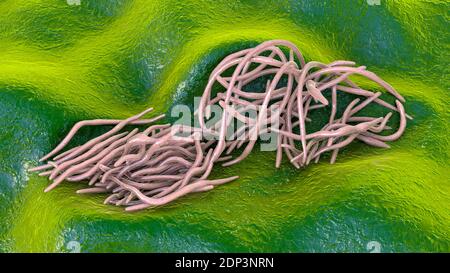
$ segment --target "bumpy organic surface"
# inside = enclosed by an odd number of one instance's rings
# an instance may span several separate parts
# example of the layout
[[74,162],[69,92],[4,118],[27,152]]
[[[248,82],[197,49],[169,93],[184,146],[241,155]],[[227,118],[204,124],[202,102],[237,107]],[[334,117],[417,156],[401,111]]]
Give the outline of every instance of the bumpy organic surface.
[[[29,252],[50,251],[69,251],[77,240],[82,252],[125,251],[169,252],[206,251],[323,251],[370,252],[371,241],[379,242],[382,252],[405,251],[450,251],[450,182],[448,170],[449,154],[448,67],[448,3],[444,1],[380,1],[380,6],[371,1],[100,1],[44,1],[5,0],[0,2],[0,166],[0,250]],[[316,60],[326,63],[339,59],[349,59],[377,73],[406,98],[405,108],[415,119],[410,121],[402,138],[391,144],[391,150],[375,149],[356,142],[342,151],[336,164],[330,165],[326,160],[299,170],[284,161],[280,169],[273,168],[275,154],[255,150],[246,160],[227,168],[215,168],[212,176],[223,177],[239,174],[240,179],[209,192],[187,196],[166,207],[127,214],[119,208],[102,205],[103,196],[86,196],[72,194],[84,185],[66,183],[44,195],[43,190],[48,184],[47,179],[25,172],[29,167],[37,165],[37,159],[52,149],[77,120],[99,118],[126,118],[152,105],[156,112],[170,112],[172,106],[181,103],[191,104],[193,96],[200,95],[211,71],[223,57],[232,52],[271,39],[286,39],[296,44],[308,60]],[[73,146],[102,133],[101,128],[83,128],[75,138]]]

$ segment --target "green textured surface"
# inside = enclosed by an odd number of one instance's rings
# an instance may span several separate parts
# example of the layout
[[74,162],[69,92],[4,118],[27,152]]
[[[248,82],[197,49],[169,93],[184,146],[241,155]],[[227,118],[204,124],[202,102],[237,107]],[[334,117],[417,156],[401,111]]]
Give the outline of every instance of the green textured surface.
[[[161,252],[217,251],[344,252],[365,252],[368,241],[379,241],[384,252],[450,251],[449,100],[449,1],[381,1],[381,5],[368,5],[366,1],[134,1],[81,0],[81,6],[68,5],[65,1],[0,0],[0,252],[47,252],[66,251],[68,241],[80,241],[82,252],[130,251]],[[159,112],[167,112],[174,103],[190,103],[192,96],[201,94],[210,70],[228,53],[273,38],[286,39],[295,43],[309,60],[327,62],[337,59],[349,59],[365,65],[391,83],[407,99],[406,110],[416,118],[409,123],[405,135],[388,150],[372,148],[356,143],[340,155],[336,164],[331,165],[325,160],[300,171],[285,163],[279,171],[274,168],[274,153],[255,151],[245,162],[226,169],[216,168],[213,175],[220,177],[237,173],[242,177],[238,180],[207,193],[191,195],[169,206],[137,213],[124,213],[122,209],[102,204],[103,196],[76,195],[75,190],[83,186],[68,183],[47,194],[42,193],[49,181],[26,173],[26,168],[37,165],[37,159],[58,143],[76,121],[89,118],[124,118],[152,105]],[[92,129],[81,130],[75,141],[82,141],[99,132]]]

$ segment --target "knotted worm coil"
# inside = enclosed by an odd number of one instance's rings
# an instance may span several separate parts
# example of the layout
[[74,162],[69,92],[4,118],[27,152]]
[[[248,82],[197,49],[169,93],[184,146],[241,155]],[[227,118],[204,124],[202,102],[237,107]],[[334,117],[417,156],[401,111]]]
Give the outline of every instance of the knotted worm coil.
[[[108,193],[105,203],[124,207],[129,211],[164,205],[192,192],[208,191],[219,185],[235,180],[237,176],[214,180],[208,179],[214,165],[220,161],[224,167],[239,163],[249,155],[263,134],[275,134],[276,168],[280,167],[284,155],[297,169],[313,162],[317,162],[324,153],[331,153],[330,162],[334,163],[340,150],[356,139],[374,147],[389,148],[388,142],[398,139],[404,132],[408,117],[403,106],[404,98],[389,84],[363,66],[356,67],[353,61],[337,61],[327,64],[314,61],[306,63],[301,53],[294,44],[283,40],[273,40],[232,54],[224,58],[211,73],[196,112],[199,126],[160,124],[153,124],[162,119],[164,115],[149,119],[142,119],[151,109],[124,120],[90,120],[78,122],[56,148],[39,160],[48,162],[29,171],[39,171],[41,176],[48,176],[52,182],[45,191],[50,191],[64,181],[87,182],[88,186],[77,193]],[[111,130],[77,147],[61,152],[82,126],[115,125]],[[376,92],[364,89],[348,77],[357,75],[375,83],[387,92]],[[392,111],[383,116],[377,117],[359,115],[364,108],[373,103]],[[320,130],[309,130],[321,121],[314,121],[312,117],[316,110],[329,108],[329,117]],[[387,125],[394,112],[400,115],[400,123],[395,131]],[[219,121],[211,122],[211,110],[214,106],[222,111]],[[150,124],[144,131],[136,128],[129,132],[122,132],[125,126]],[[358,97],[346,104],[340,98],[343,92]],[[382,95],[395,97],[395,105],[381,99]],[[212,92],[216,85],[222,91]],[[268,80],[261,88],[261,79]],[[241,124],[236,128],[232,125],[236,123]],[[343,109],[343,113],[339,114],[339,109]],[[249,110],[254,115],[248,116]]]

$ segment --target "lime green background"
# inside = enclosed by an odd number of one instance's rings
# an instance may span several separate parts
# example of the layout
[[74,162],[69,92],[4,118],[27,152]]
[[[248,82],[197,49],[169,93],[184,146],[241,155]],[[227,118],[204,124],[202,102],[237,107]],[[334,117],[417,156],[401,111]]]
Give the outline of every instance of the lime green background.
[[[63,0],[0,0],[0,252],[50,252],[67,251],[67,242],[75,240],[80,242],[82,252],[115,252],[132,251],[159,252],[220,251],[333,252],[367,252],[366,246],[369,241],[379,241],[383,252],[431,252],[450,251],[449,106],[449,1],[381,1],[381,5],[370,5],[365,1],[163,1],[81,0],[81,6],[69,5]],[[387,151],[354,143],[339,156],[336,164],[330,165],[326,159],[299,171],[285,162],[279,171],[274,168],[274,153],[256,151],[242,163],[226,169],[216,168],[213,176],[222,177],[239,173],[241,179],[207,193],[193,194],[166,207],[134,213],[124,213],[122,209],[101,204],[104,196],[82,196],[74,193],[84,185],[66,183],[48,194],[42,193],[48,181],[24,170],[37,164],[37,159],[58,143],[77,120],[97,118],[125,118],[151,105],[159,112],[166,112],[176,103],[191,103],[192,96],[201,94],[210,71],[228,53],[274,38],[293,41],[309,60],[328,62],[338,59],[351,59],[377,73],[394,86],[407,99],[406,110],[416,118],[409,123],[404,136]],[[83,129],[74,141],[81,142],[99,133],[99,129]]]

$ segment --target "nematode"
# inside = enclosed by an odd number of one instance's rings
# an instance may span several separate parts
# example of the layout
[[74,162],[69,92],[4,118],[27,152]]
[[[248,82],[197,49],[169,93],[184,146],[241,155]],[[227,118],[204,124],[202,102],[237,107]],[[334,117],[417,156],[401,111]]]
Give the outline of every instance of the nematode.
[[[329,153],[331,164],[335,161],[340,150],[356,139],[373,147],[389,148],[388,142],[396,140],[403,134],[408,120],[412,118],[405,113],[403,97],[388,83],[362,66],[357,67],[353,61],[338,60],[328,64],[313,61],[306,63],[299,49],[289,41],[281,40],[265,41],[255,47],[236,52],[224,58],[211,73],[197,109],[198,127],[154,123],[163,119],[164,114],[147,120],[141,118],[153,110],[150,108],[125,120],[96,119],[78,122],[56,148],[39,160],[47,163],[29,170],[38,171],[40,176],[48,176],[52,182],[44,191],[50,191],[64,181],[74,181],[87,182],[88,186],[77,193],[108,193],[105,203],[124,207],[128,212],[167,204],[189,193],[208,191],[219,185],[235,180],[238,176],[219,179],[208,179],[214,165],[220,162],[224,166],[230,166],[244,160],[251,152],[262,135],[271,133],[276,135],[276,155],[275,166],[279,168],[284,156],[297,168],[303,167],[313,162],[318,162],[322,154]],[[82,126],[115,125],[111,130],[74,148],[61,152]],[[319,130],[307,130],[316,122],[312,120],[313,112],[323,108],[329,109],[329,117]],[[374,92],[362,88],[349,77],[357,75],[375,83],[386,92]],[[360,115],[363,109],[374,103],[391,111],[380,117]],[[400,116],[399,128],[392,132],[392,127],[387,125],[394,111]],[[211,109],[214,105],[222,110],[222,115],[217,122],[210,123]],[[259,90],[249,91],[250,87],[262,79],[267,80],[265,86]],[[145,130],[135,129],[123,132],[125,126],[150,124]],[[346,104],[337,94],[349,94],[357,98]],[[390,103],[380,97],[391,95],[396,103]],[[221,87],[221,92],[213,92],[213,86]],[[238,121],[241,126],[230,126]]]

